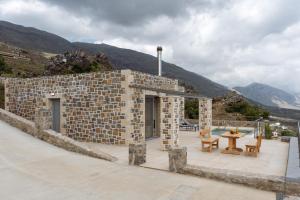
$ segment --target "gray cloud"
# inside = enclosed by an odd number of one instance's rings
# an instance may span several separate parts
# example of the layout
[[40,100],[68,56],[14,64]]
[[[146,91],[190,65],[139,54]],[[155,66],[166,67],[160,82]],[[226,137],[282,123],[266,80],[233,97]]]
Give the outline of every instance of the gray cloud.
[[217,7],[225,5],[224,1],[218,0],[213,1],[207,0],[108,0],[84,0],[86,1],[78,0],[42,0],[45,2],[49,3],[53,5],[57,5],[61,6],[66,9],[70,12],[81,15],[87,16],[93,19],[95,22],[103,20],[111,22],[120,25],[127,26],[140,25],[146,21],[162,16],[166,16],[172,18],[188,15],[188,9],[197,7],[203,9],[211,7]]
[[187,69],[203,75],[215,81],[228,86],[245,85],[254,81],[269,84],[289,91],[300,92],[298,81],[300,74],[300,12],[298,12],[300,1],[296,0],[212,0],[151,0],[88,0],[84,1],[74,0],[12,0],[8,1],[0,0],[0,15],[1,19],[28,26],[32,26],[55,33],[73,41],[103,42],[120,47],[129,48],[155,55],[155,48],[157,44],[165,46],[163,56],[166,61],[172,62]]
[[182,15],[186,13],[185,7],[185,1],[179,0],[168,0],[164,1],[158,0],[154,0],[150,1],[146,0],[108,0],[89,0],[85,1],[77,0],[52,0],[47,2],[55,5],[59,5],[71,12],[74,13],[91,17],[95,22],[102,20],[109,21],[117,24],[126,26],[129,25],[139,25],[146,20],[157,17],[161,15],[165,15],[171,17],[176,17]]

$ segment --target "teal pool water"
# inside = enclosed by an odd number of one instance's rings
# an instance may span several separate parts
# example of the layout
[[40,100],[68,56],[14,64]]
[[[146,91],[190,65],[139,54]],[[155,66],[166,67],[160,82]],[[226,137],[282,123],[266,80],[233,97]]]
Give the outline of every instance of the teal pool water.
[[[213,134],[211,135],[220,135],[231,130],[232,129],[224,129],[220,128],[217,128],[213,129],[211,133]],[[242,135],[253,134],[254,132],[253,130],[243,129],[238,129],[239,131]]]

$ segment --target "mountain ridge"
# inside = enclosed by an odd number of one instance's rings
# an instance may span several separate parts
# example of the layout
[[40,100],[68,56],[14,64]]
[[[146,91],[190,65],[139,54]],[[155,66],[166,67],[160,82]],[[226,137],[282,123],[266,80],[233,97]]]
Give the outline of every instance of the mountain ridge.
[[234,87],[233,89],[237,91],[244,96],[252,100],[260,103],[266,106],[270,106],[282,108],[293,109],[300,109],[297,104],[297,98],[296,96],[278,88],[265,84],[255,82],[243,87]]
[[[26,27],[8,22],[0,21],[0,42],[4,42],[21,48],[50,53],[60,54],[69,51],[82,50],[93,54],[101,52],[107,56],[116,69],[130,69],[152,74],[157,74],[157,58],[151,55],[136,51],[133,50],[120,48],[105,44],[97,44],[78,42],[71,42],[57,35],[31,27]],[[229,92],[228,88],[222,85],[212,81],[200,75],[182,68],[174,64],[163,62],[163,75],[167,77],[177,79],[187,85],[193,87],[196,92],[209,97],[222,96]]]

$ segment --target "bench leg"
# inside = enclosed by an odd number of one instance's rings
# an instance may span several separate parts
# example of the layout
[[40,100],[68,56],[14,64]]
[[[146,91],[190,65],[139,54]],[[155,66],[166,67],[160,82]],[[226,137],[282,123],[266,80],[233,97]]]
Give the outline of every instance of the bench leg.
[[209,152],[212,152],[213,145],[211,143],[209,146]]

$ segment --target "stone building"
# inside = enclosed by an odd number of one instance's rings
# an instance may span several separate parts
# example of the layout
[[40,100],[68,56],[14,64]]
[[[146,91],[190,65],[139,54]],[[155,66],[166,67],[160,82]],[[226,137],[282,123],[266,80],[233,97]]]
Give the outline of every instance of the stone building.
[[[51,112],[52,125],[52,129],[78,141],[95,142],[109,144],[127,144],[144,142],[147,138],[160,137],[162,150],[167,150],[175,143],[179,130],[179,124],[180,120],[184,115],[184,89],[178,85],[178,81],[173,79],[138,72],[129,70],[117,70],[95,73],[66,75],[21,79],[9,79],[5,80],[5,109],[11,112],[30,120],[34,121],[36,112],[40,109],[47,109]],[[212,114],[200,113],[200,123],[205,122],[205,126],[208,126]],[[211,106],[206,99],[200,101],[199,107],[203,108],[202,104],[207,106]]]

